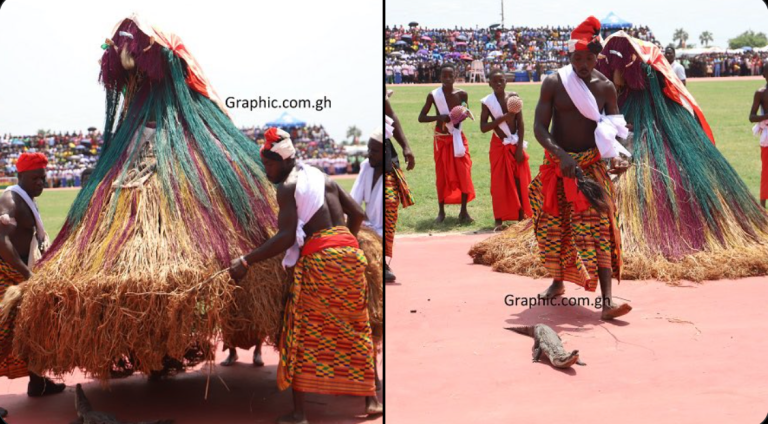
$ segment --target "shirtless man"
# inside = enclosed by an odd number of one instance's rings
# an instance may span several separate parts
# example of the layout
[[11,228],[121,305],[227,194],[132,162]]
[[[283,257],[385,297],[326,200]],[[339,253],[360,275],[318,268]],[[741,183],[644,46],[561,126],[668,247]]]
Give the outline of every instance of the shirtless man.
[[[419,123],[437,122],[434,129],[434,156],[436,172],[436,181],[439,210],[435,223],[442,223],[445,218],[444,204],[461,204],[459,223],[470,223],[474,221],[467,212],[467,203],[474,199],[475,193],[471,177],[471,171],[472,163],[466,137],[460,128],[454,128],[450,123],[450,110],[457,106],[468,103],[468,94],[463,90],[454,88],[455,72],[454,64],[446,63],[440,69],[441,86],[429,94],[418,118]],[[437,115],[427,115],[434,104],[437,111]]]
[[[754,134],[758,136],[760,140],[762,168],[760,183],[760,199],[762,207],[766,208],[766,199],[768,199],[768,84],[760,88],[754,93],[753,104],[750,112],[749,121],[756,124],[753,128]],[[762,75],[768,83],[768,62],[762,67]],[[757,114],[761,109],[762,115]]]
[[[37,210],[32,200],[41,195],[45,186],[47,159],[42,153],[22,153],[16,163],[18,174],[18,185],[9,188],[0,195],[0,300],[4,296],[7,289],[13,286],[20,286],[32,276],[31,264],[33,264],[35,254],[32,250],[34,238],[39,249],[43,237],[36,237],[38,230],[42,230],[42,221],[38,224],[36,217]],[[6,321],[7,328],[0,328],[0,375],[11,379],[29,376],[28,396],[35,397],[59,393],[65,389],[65,384],[57,384],[28,370],[26,363],[12,355],[11,350],[13,329],[11,320]]]
[[366,216],[361,207],[337,184],[316,168],[296,163],[295,150],[288,134],[271,127],[265,134],[266,141],[261,152],[267,178],[277,186],[278,218],[278,232],[258,248],[232,261],[229,274],[238,282],[245,276],[249,265],[286,252],[283,264],[286,268],[295,266],[293,283],[286,310],[279,348],[278,387],[282,390],[293,387],[294,411],[278,420],[281,424],[307,424],[304,409],[304,394],[308,392],[323,394],[364,396],[367,415],[383,414],[383,407],[375,395],[375,355],[367,306],[366,259],[355,238]]
[[[582,286],[588,291],[595,291],[598,279],[601,290],[602,319],[610,320],[628,313],[631,309],[630,305],[615,303],[612,298],[612,276],[621,272],[621,242],[613,196],[613,187],[600,153],[605,142],[613,149],[617,140],[598,140],[595,131],[597,126],[596,121],[587,118],[577,106],[566,87],[564,78],[568,78],[569,86],[584,83],[595,100],[597,109],[610,115],[606,119],[619,116],[616,88],[606,77],[594,69],[601,46],[599,40],[600,22],[592,16],[573,31],[570,46],[570,64],[543,80],[540,99],[536,109],[534,131],[537,139],[546,151],[544,164],[530,187],[536,237],[540,248],[542,261],[553,278],[551,286],[539,296],[550,299],[565,292],[564,279]],[[577,169],[602,185],[609,197],[610,211],[599,211],[589,205],[583,195],[575,189]],[[622,173],[629,165],[617,156],[612,158],[612,172]],[[565,192],[568,186],[573,188],[574,198],[569,199]],[[588,100],[586,93],[574,90]],[[612,122],[606,122],[622,133]],[[575,201],[580,194],[584,201]],[[622,117],[617,121],[626,125]]]

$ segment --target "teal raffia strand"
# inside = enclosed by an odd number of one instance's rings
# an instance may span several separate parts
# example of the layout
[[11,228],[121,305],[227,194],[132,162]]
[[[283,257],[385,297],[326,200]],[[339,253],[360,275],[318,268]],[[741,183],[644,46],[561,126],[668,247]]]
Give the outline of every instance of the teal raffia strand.
[[[711,241],[705,238],[705,232],[713,236],[720,247],[728,247],[735,239],[744,242],[757,239],[757,232],[767,233],[768,225],[766,215],[736,172],[709,139],[696,118],[682,106],[667,97],[663,92],[663,81],[649,65],[643,64],[648,90],[631,90],[620,110],[634,126],[635,136],[633,159],[636,166],[636,184],[622,184],[623,189],[632,191],[621,195],[637,196],[643,223],[653,215],[659,222],[646,228],[661,229],[660,234],[645,233],[650,246],[656,246],[664,256],[673,258],[705,249]],[[650,193],[654,199],[647,198]],[[645,187],[650,181],[651,187]]]
[[[211,190],[218,190],[228,202],[226,206],[239,226],[246,231],[248,238],[262,240],[268,237],[258,219],[266,218],[273,225],[276,219],[270,207],[263,165],[260,159],[258,145],[244,135],[216,103],[191,89],[186,81],[186,64],[165,47],[163,52],[168,72],[164,81],[151,81],[151,89],[138,90],[126,106],[123,88],[108,89],[106,97],[106,115],[103,151],[91,177],[75,199],[62,232],[66,233],[76,228],[84,218],[89,206],[95,200],[100,204],[106,201],[107,188],[101,182],[118,183],[114,196],[119,196],[121,182],[136,164],[140,154],[142,130],[148,122],[154,121],[156,129],[153,145],[156,162],[156,169],[165,198],[172,211],[179,212],[176,191],[183,185],[187,185],[199,206],[212,213]],[[203,180],[202,167],[209,173],[212,185]],[[111,220],[116,207],[114,202],[105,219]],[[121,109],[128,107],[127,113],[121,113]],[[126,116],[120,122],[118,116]]]

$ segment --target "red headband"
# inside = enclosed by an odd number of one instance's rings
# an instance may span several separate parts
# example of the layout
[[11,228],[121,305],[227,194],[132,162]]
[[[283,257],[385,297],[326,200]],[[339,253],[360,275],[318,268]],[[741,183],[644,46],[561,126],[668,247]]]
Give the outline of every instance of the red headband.
[[596,54],[598,54],[602,49],[600,33],[601,25],[599,20],[593,16],[589,17],[572,31],[569,43],[569,51],[590,51]]
[[274,127],[270,127],[265,133],[265,143],[261,150],[262,156],[264,151],[270,151],[276,153],[281,156],[282,159],[286,160],[295,156],[295,149],[288,133]]
[[38,153],[24,153],[20,155],[16,163],[16,168],[18,173],[40,169],[45,169],[48,163],[48,161],[45,155],[41,153],[37,152]]

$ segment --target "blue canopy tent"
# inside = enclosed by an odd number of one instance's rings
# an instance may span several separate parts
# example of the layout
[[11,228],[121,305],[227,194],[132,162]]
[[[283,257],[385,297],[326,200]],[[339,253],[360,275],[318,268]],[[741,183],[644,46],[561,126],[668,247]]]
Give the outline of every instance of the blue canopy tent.
[[621,18],[616,15],[611,11],[605,18],[601,20],[601,26],[603,30],[614,30],[631,27],[632,23]]
[[306,122],[297,119],[292,116],[286,112],[284,112],[280,117],[273,121],[265,123],[270,127],[293,128],[300,128],[306,126]]

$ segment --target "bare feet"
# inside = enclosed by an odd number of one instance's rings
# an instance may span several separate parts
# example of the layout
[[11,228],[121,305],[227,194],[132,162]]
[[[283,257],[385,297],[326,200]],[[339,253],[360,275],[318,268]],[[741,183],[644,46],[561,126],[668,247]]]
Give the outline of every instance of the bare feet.
[[254,349],[253,360],[253,365],[257,367],[262,367],[265,365],[262,359],[262,357],[261,352],[259,348]]
[[232,365],[237,362],[238,358],[238,355],[236,349],[232,348],[230,348],[228,357],[222,362],[221,361],[221,365],[227,367]]
[[541,299],[551,299],[564,294],[565,292],[565,288],[563,282],[555,280],[546,290],[537,296]]
[[474,222],[474,219],[469,216],[468,212],[464,212],[459,214],[459,223],[462,224],[470,224]]
[[379,401],[377,397],[373,396],[367,396],[366,399],[366,414],[370,416],[374,415],[378,415],[383,413],[383,405]]
[[277,421],[278,424],[309,424],[304,414],[291,413],[282,417],[280,417]]
[[632,308],[628,303],[616,304],[612,302],[608,302],[602,309],[601,318],[603,320],[612,320],[618,317],[628,314],[632,309]]
[[441,210],[438,214],[434,222],[438,224],[441,223],[445,220],[445,212]]
[[392,271],[388,264],[385,263],[384,268],[384,274],[385,282],[388,283],[394,282],[396,281],[396,277],[394,273]]

